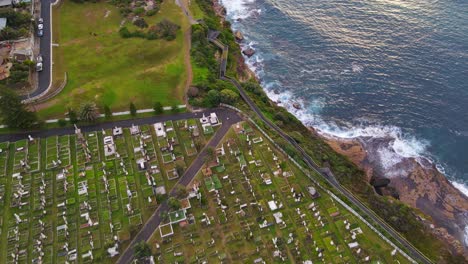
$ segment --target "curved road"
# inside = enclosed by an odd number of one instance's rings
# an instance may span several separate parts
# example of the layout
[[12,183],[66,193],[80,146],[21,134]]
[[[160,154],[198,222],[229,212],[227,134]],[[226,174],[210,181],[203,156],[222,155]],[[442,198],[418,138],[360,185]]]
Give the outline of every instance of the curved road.
[[[43,71],[38,72],[38,83],[36,89],[29,94],[22,96],[22,99],[32,98],[39,95],[47,90],[51,84],[52,62],[51,42],[52,40],[52,29],[51,4],[52,0],[41,0],[41,12],[40,17],[42,17],[44,21],[44,35],[41,37],[36,37],[36,39],[40,41],[40,53],[43,58]],[[34,29],[34,35],[37,36],[36,27]]]
[[410,256],[419,262],[427,264],[432,263],[429,259],[403,237],[383,220],[351,194],[349,191],[342,187],[330,169],[326,168],[320,168],[307,153],[295,140],[285,133],[277,126],[264,116],[260,109],[257,106],[250,98],[237,80],[224,75],[225,71],[227,54],[224,54],[227,50],[227,46],[219,42],[214,36],[218,36],[213,34],[207,39],[223,50],[223,61],[221,64],[220,75],[221,79],[231,82],[235,86],[236,86],[242,98],[248,105],[265,124],[280,135],[284,139],[294,146],[296,150],[300,152],[304,161],[308,166],[310,168],[315,171],[320,175],[331,185],[343,195],[362,212],[376,223],[391,236],[408,250]]

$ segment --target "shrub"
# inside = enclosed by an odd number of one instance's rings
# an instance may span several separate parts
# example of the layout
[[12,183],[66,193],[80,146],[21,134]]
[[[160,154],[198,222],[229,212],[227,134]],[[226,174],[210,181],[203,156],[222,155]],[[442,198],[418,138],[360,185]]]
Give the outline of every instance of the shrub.
[[104,108],[104,114],[106,119],[111,119],[112,117],[112,112],[109,106],[107,105],[105,105]]
[[164,111],[162,104],[159,102],[155,102],[153,107],[155,114],[162,114]]
[[140,15],[144,13],[145,11],[146,10],[142,7],[138,7],[134,9],[133,12],[135,15]]
[[136,106],[135,106],[133,102],[131,102],[129,106],[129,108],[131,116],[136,116],[137,112]]
[[65,127],[67,125],[67,121],[64,119],[59,119],[58,121],[58,125],[61,127]]
[[146,21],[145,22],[144,18],[138,18],[132,23],[136,26],[140,28],[144,28],[148,27],[148,25]]

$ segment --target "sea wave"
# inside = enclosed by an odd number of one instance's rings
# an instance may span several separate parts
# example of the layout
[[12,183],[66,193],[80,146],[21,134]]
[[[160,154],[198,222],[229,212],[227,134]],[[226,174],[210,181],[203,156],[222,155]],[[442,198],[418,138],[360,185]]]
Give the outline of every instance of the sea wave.
[[[245,39],[241,45],[242,51],[250,47],[256,51],[255,55],[249,58],[244,56],[247,65],[258,77],[269,98],[284,107],[306,125],[315,128],[321,135],[342,139],[370,138],[381,139],[387,139],[390,144],[380,148],[377,152],[381,163],[381,167],[388,171],[390,177],[394,174],[402,175],[398,169],[398,165],[403,159],[412,158],[418,161],[421,165],[426,166],[428,163],[435,164],[438,170],[445,174],[444,167],[429,153],[428,148],[431,142],[403,132],[401,128],[394,126],[387,126],[371,124],[364,124],[369,122],[363,122],[359,125],[348,124],[344,125],[338,125],[330,121],[326,122],[321,118],[320,113],[325,104],[323,100],[319,98],[311,101],[296,97],[292,92],[282,90],[280,81],[271,81],[267,82],[262,78],[264,74],[264,63],[266,54],[263,54],[257,43],[251,41],[247,32],[243,32]],[[230,21],[234,30],[242,29],[242,20],[250,17],[254,14],[261,14],[261,10],[254,7],[255,0],[220,0],[221,4],[226,8],[227,13],[227,17]],[[464,194],[468,196],[468,185],[456,181],[452,181],[453,185]],[[364,66],[354,63],[352,63],[352,73],[359,73],[364,70]],[[306,70],[302,70],[301,74],[310,73]],[[300,105],[299,109],[293,105]],[[466,232],[468,240],[468,226]]]
[[253,14],[261,12],[261,11],[254,9],[249,8],[249,4],[253,4],[256,0],[220,0],[220,3],[226,8],[227,14],[228,17],[233,20],[245,19],[253,15]]

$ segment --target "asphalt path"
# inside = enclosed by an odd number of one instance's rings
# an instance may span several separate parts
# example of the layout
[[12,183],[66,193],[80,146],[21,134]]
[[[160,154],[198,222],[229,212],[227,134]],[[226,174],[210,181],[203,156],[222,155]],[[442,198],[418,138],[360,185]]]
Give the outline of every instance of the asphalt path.
[[[208,154],[207,148],[214,148],[218,145],[229,130],[232,125],[242,120],[237,114],[230,114],[223,122],[221,126],[216,133],[198,155],[180,179],[179,178],[178,184],[185,186],[189,185],[190,183],[205,163],[205,158]],[[160,217],[161,213],[169,211],[167,200],[160,205],[138,233],[124,252],[120,256],[116,263],[119,264],[123,264],[132,263],[134,252],[134,246],[141,241],[147,241],[162,222]],[[175,196],[175,189],[172,189],[168,196]]]
[[[122,127],[128,127],[135,125],[153,124],[159,122],[163,122],[171,120],[175,121],[180,120],[194,118],[201,118],[204,112],[205,116],[212,112],[215,112],[220,120],[224,123],[229,123],[229,119],[238,120],[238,113],[232,110],[225,108],[217,108],[199,112],[192,112],[173,114],[126,120],[115,121],[104,123],[100,123],[83,126],[78,125],[82,132],[86,132],[99,131],[103,129],[109,129],[117,126]],[[27,138],[30,135],[35,138],[43,138],[52,136],[56,136],[74,134],[76,128],[72,127],[67,127],[63,128],[58,128],[43,130],[24,132],[9,134],[0,134],[0,142],[10,141],[11,142]]]

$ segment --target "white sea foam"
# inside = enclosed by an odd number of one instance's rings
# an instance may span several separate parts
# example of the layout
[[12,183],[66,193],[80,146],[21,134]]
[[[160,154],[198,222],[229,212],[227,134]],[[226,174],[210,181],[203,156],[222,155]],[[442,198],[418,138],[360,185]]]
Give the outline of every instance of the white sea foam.
[[262,12],[259,10],[250,9],[248,6],[249,4],[253,4],[256,0],[220,0],[221,3],[226,9],[227,14],[228,18],[235,20],[241,19],[245,19],[256,13]]

